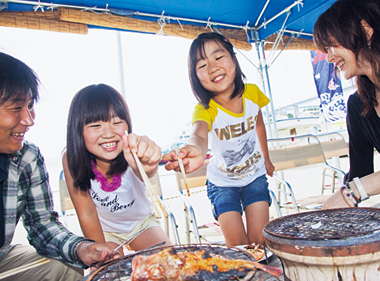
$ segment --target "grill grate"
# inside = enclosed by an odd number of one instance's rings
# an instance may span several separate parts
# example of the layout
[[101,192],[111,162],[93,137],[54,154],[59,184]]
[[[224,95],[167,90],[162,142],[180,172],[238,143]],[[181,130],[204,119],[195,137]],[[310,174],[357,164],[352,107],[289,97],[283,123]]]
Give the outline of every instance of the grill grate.
[[[250,261],[255,261],[254,257],[246,251],[236,248],[229,248],[226,246],[221,245],[197,244],[189,244],[191,245],[166,246],[140,251],[124,257],[120,259],[114,260],[104,265],[91,274],[80,280],[83,281],[101,281],[110,280],[115,281],[122,280],[124,281],[131,280],[132,266],[132,260],[137,255],[150,255],[161,251],[168,248],[172,248],[179,252],[185,251],[192,252],[206,250],[207,253],[217,256],[218,255],[228,259],[238,259]],[[237,276],[233,278],[235,280],[240,280],[236,277],[246,277],[246,273],[243,273],[243,276]],[[254,274],[248,279],[244,278],[244,280],[252,280]],[[204,279],[201,278],[193,280],[202,280]],[[209,280],[211,279],[209,278],[204,280]],[[218,280],[213,278],[212,278],[212,280]]]
[[268,233],[275,236],[292,239],[326,240],[331,239],[338,239],[352,237],[357,237],[373,233],[376,231],[380,230],[380,209],[374,208],[342,208],[340,209],[336,209],[322,210],[299,213],[278,218],[270,222],[265,226],[264,230]]

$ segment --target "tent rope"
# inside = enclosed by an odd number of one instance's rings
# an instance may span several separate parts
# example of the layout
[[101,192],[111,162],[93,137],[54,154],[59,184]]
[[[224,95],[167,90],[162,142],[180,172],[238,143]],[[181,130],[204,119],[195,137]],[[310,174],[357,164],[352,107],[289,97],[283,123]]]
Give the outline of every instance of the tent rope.
[[[274,52],[277,48],[279,44],[281,39],[282,39],[284,32],[284,28],[287,21],[291,13],[290,9],[287,13],[286,17],[281,28],[273,46],[268,57],[268,60],[266,61],[272,61],[272,58],[274,54]],[[268,66],[269,68],[271,64],[269,64]]]
[[205,29],[210,28],[210,29],[213,33],[213,29],[210,21],[211,17],[209,17],[207,21],[207,23]]
[[179,19],[177,19],[177,21],[181,28],[181,30],[185,30],[184,29]]
[[38,0],[38,4],[35,6],[33,8],[35,12],[39,10],[37,9],[41,9],[42,12],[44,12],[44,5],[41,4],[40,0]]
[[[230,42],[239,53],[251,64],[257,69],[255,70],[259,70],[259,67],[258,67],[243,53],[242,52],[240,49],[236,48],[236,46]],[[221,33],[218,29],[218,28],[214,26],[214,29],[221,35],[225,37],[227,37]],[[247,35],[248,37],[248,34]]]
[[160,27],[160,29],[157,34],[160,35],[164,35],[163,29],[166,24],[164,14],[165,11],[163,11],[161,15],[161,19],[160,17],[157,21]]
[[291,37],[286,43],[281,50],[273,60],[273,61],[270,62],[270,66],[273,65],[276,60],[282,52],[292,40],[295,36],[294,35],[293,33],[291,36]]

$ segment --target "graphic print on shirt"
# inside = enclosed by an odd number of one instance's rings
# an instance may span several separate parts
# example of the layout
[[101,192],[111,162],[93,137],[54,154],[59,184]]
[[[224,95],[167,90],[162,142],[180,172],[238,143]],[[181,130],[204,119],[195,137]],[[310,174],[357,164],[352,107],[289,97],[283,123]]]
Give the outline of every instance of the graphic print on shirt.
[[226,173],[228,178],[234,180],[239,180],[250,176],[260,170],[259,169],[256,165],[261,158],[262,156],[257,150],[252,156],[245,161],[245,162],[235,166],[232,168],[228,168],[224,171],[221,166],[220,168],[221,170]]
[[120,203],[120,199],[118,195],[114,194],[113,196],[107,195],[108,196],[102,198],[98,193],[93,191],[94,190],[90,190],[91,198],[92,196],[93,201],[98,201],[102,207],[104,207],[108,208],[111,213],[118,211],[120,211],[131,208],[134,204],[135,202],[135,198],[132,199],[129,203],[123,204]]
[[[222,157],[223,157],[228,168],[237,163],[238,163],[243,159],[246,154],[252,154],[254,150],[255,146],[255,141],[251,142],[250,143],[250,139],[247,139],[240,150],[238,151],[230,150],[226,150],[222,152]],[[242,143],[242,140],[239,140],[238,143]]]
[[229,125],[224,128],[215,128],[215,133],[221,141],[225,138],[227,140],[228,140],[232,138],[237,138],[242,136],[255,129],[256,122],[257,120],[257,115],[254,119],[252,115],[251,117],[247,118],[246,122],[244,122],[232,125]]
[[[225,165],[219,166],[220,170],[226,174],[227,178],[234,180],[239,180],[243,178],[248,177],[257,172],[260,169],[255,165],[261,157],[261,153],[256,149],[256,137],[253,138],[251,132],[255,130],[258,116],[254,116],[256,117],[250,116],[243,122],[234,125],[230,125],[220,129],[216,128],[214,130],[220,140],[226,139],[226,141],[236,139],[238,143],[232,147],[238,149],[231,149],[231,145],[228,149],[222,151],[221,154]],[[247,156],[252,155],[244,161]]]

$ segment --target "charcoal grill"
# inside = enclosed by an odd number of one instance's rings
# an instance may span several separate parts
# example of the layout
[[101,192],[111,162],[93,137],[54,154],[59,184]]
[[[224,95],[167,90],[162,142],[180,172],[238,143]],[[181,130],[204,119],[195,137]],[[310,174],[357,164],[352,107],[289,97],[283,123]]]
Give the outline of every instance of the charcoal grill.
[[343,208],[339,209],[320,210],[289,215],[273,220],[266,225],[263,232],[266,246],[283,261],[285,275],[292,281],[317,280],[349,280],[380,280],[380,209],[374,208]]
[[[198,244],[189,244],[191,245],[168,246],[158,247],[137,252],[126,256],[120,259],[114,260],[103,265],[96,271],[86,276],[79,281],[93,281],[108,280],[117,281],[122,280],[124,281],[131,280],[132,266],[132,260],[137,255],[148,255],[156,253],[168,248],[173,248],[177,251],[187,251],[192,252],[206,250],[209,254],[218,255],[228,259],[238,259],[250,261],[255,261],[255,259],[249,252],[236,248],[230,248],[226,246],[220,245]],[[252,274],[252,278],[246,280],[252,280],[256,274]],[[239,280],[238,276],[233,280]],[[209,278],[204,280],[210,280]]]

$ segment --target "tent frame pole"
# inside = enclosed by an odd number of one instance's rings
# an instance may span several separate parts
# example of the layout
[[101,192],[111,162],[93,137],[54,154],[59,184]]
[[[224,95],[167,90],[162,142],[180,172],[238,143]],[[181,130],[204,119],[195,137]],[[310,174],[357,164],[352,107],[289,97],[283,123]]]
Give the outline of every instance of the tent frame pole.
[[[266,107],[267,127],[267,133],[270,139],[273,133],[275,138],[278,138],[277,126],[276,121],[276,113],[274,109],[274,105],[269,80],[269,75],[264,46],[265,41],[260,41],[258,37],[258,32],[253,30],[253,38],[255,38],[255,45],[259,62],[259,72],[261,77],[264,94],[269,97],[270,101],[270,105],[272,116],[272,122],[271,121],[269,112],[268,107]],[[273,122],[273,132],[271,124]]]
[[121,35],[120,31],[117,31],[117,41],[118,59],[119,68],[120,82],[120,89],[122,96],[127,100],[125,88],[124,71],[124,67],[122,51],[122,46]]

